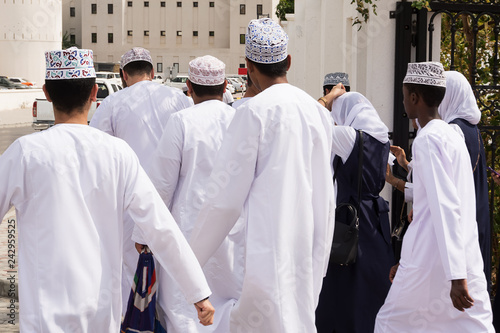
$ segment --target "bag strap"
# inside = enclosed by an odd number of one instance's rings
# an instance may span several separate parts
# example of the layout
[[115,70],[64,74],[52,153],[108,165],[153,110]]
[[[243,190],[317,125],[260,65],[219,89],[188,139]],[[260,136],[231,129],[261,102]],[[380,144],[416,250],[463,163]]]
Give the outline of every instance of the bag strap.
[[[363,155],[364,157],[363,150],[364,144],[363,135],[363,131],[361,130],[356,130],[359,134],[358,147],[359,147],[358,160],[358,189],[357,194],[358,192],[357,201],[358,205],[356,206],[358,212],[360,208],[361,195],[362,183],[362,175]],[[336,181],[338,166],[339,167],[341,162],[341,158],[337,155],[336,155],[333,162],[334,166],[334,170],[333,183],[335,183],[335,179]]]
[[358,130],[359,134],[359,142],[358,167],[358,200],[358,204],[357,209],[359,213],[361,199],[362,181],[362,176],[363,156],[364,156],[363,151],[364,143],[363,136],[363,132],[362,130]]

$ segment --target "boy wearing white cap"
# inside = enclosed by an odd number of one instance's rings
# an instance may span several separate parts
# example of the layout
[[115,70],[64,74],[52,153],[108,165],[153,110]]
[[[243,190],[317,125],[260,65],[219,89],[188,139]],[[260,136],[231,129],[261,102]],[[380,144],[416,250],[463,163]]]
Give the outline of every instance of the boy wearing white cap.
[[[171,210],[174,217],[185,237],[189,239],[198,213],[206,196],[211,194],[210,188],[205,188],[210,182],[210,176],[216,156],[228,127],[235,113],[234,109],[222,101],[222,95],[226,87],[225,64],[216,58],[209,55],[193,59],[189,64],[189,78],[187,82],[188,90],[194,101],[194,106],[176,113],[171,116],[147,170],[149,176],[166,204]],[[213,258],[203,268],[213,294],[210,299],[216,310],[214,325],[203,328],[196,319],[196,311],[185,300],[178,285],[164,272],[159,272],[159,294],[158,301],[162,311],[167,315],[159,317],[170,333],[229,332],[229,317],[231,309],[240,295],[243,270],[243,240],[240,223],[234,229]]]
[[[192,102],[184,95],[180,89],[165,86],[152,81],[154,74],[153,63],[149,51],[140,47],[136,47],[126,52],[122,57],[120,64],[127,87],[107,97],[99,107],[90,122],[90,126],[97,128],[113,136],[118,137],[126,141],[138,156],[141,165],[145,168],[149,165],[149,161],[160,139],[169,117],[173,113],[191,106]],[[124,245],[123,290],[123,310],[125,312],[138,260],[138,254],[131,239],[133,228],[133,223],[130,217],[125,215]]]
[[170,267],[188,300],[206,311],[200,311],[200,319],[206,324],[210,324],[213,309],[205,298],[211,293],[202,272],[187,242],[138,161],[136,156],[127,144],[87,125],[87,116],[92,102],[96,100],[97,88],[91,50],[72,49],[46,52],[47,72],[43,89],[48,100],[54,104],[55,125],[46,131],[18,138],[0,157],[0,217],[4,215],[11,206],[15,206],[19,229],[20,327],[21,332],[118,332],[120,328],[122,302],[120,285],[123,250],[123,214],[129,214],[143,233],[161,265]]
[[478,233],[475,215],[475,194],[470,158],[463,139],[457,132],[439,117],[438,108],[445,94],[446,84],[443,67],[440,63],[409,63],[403,86],[403,103],[410,119],[418,119],[420,129],[413,145],[413,170],[414,192],[413,220],[405,234],[400,263],[391,269],[390,279],[394,281],[385,302],[377,316],[375,331],[380,333],[401,332],[493,332],[491,308],[478,240]]
[[209,184],[206,188],[207,198],[197,218],[197,224],[193,230],[190,243],[202,267],[214,254],[242,214],[246,228],[245,272],[241,297],[232,309],[230,332],[316,332],[314,317],[323,278],[327,267],[333,231],[333,217],[335,202],[331,168],[332,122],[328,111],[306,93],[287,83],[286,73],[290,65],[290,57],[287,53],[288,36],[278,24],[269,19],[251,20],[246,35],[246,53],[249,75],[260,93],[238,108],[217,156]]

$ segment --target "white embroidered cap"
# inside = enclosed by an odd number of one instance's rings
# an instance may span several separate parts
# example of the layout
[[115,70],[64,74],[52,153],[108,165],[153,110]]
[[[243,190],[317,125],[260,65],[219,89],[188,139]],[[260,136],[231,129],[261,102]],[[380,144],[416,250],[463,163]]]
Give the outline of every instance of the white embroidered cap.
[[408,63],[407,73],[404,79],[403,83],[419,84],[426,85],[442,87],[446,87],[446,79],[444,73],[444,69],[442,64],[438,62],[422,62],[418,63]]
[[225,81],[225,64],[221,61],[214,57],[209,55],[205,55],[205,56],[197,58],[189,62],[189,66],[188,75],[190,81],[195,84],[206,86],[213,86],[223,84]]
[[122,69],[128,64],[131,62],[138,61],[145,61],[151,63],[153,66],[153,62],[149,51],[148,50],[141,47],[134,47],[134,48],[128,51],[123,55],[122,55],[120,63],[120,68]]
[[75,47],[71,47],[71,48],[64,50],[51,51],[45,52],[46,64],[46,74],[45,79],[48,80],[72,79],[91,78],[95,78],[96,76],[93,61],[93,54],[92,50],[84,49],[79,49]]
[[288,56],[287,49],[289,37],[278,23],[269,18],[265,18],[257,20],[251,20],[248,26],[245,38],[245,54],[248,59],[257,63],[261,63],[268,64],[277,63],[284,60]]
[[333,72],[335,73],[330,73],[326,75],[325,76],[323,86],[332,85],[334,86],[341,82],[344,86],[350,86],[348,74],[347,73],[339,72]]

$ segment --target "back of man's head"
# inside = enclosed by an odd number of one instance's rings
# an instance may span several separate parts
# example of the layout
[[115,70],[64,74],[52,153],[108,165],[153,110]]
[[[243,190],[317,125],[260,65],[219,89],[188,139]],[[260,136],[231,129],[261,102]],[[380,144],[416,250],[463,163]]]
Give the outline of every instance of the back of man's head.
[[128,51],[121,57],[120,66],[123,70],[129,76],[135,76],[150,75],[153,69],[153,62],[149,51],[141,47],[135,47]]
[[444,69],[442,64],[437,62],[422,62],[420,63],[409,63],[406,75],[403,82],[404,85],[410,94],[414,93],[420,97],[428,107],[438,107],[444,97],[446,90],[446,79],[444,73]]
[[54,108],[63,113],[70,113],[74,111],[83,111],[83,107],[88,103],[92,89],[95,85],[96,77],[93,62],[93,54],[91,50],[78,49],[74,47],[69,49],[57,51],[50,51],[45,53],[46,59],[46,78],[44,87],[52,102]]
[[245,53],[246,57],[258,70],[262,74],[269,77],[274,78],[285,76],[289,66],[289,61],[287,49],[289,37],[279,24],[268,18],[255,20],[250,21],[245,38]]
[[217,97],[222,99],[225,85],[225,64],[218,59],[209,55],[199,57],[189,62],[189,81],[195,95],[200,98],[211,97]]
[[150,75],[153,68],[152,64],[147,61],[135,61],[129,63],[123,67],[123,71],[124,71],[130,76],[135,76]]

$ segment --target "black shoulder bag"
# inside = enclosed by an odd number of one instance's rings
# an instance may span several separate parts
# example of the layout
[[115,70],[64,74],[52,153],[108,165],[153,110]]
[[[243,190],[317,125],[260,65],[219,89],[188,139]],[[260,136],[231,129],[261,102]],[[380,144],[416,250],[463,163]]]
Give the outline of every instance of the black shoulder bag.
[[[356,207],[350,203],[341,203],[336,207],[335,216],[335,225],[333,241],[330,256],[330,262],[342,265],[347,265],[355,263],[356,261],[358,247],[359,229],[359,220],[358,213],[360,206],[361,199],[362,177],[363,151],[363,133],[360,129],[359,134],[358,181],[358,203]],[[333,181],[335,181],[337,174],[337,169],[340,163],[340,160],[335,167]],[[351,221],[347,224],[341,221]]]

